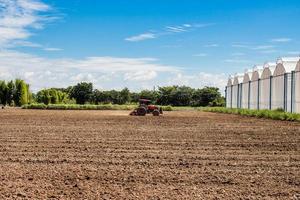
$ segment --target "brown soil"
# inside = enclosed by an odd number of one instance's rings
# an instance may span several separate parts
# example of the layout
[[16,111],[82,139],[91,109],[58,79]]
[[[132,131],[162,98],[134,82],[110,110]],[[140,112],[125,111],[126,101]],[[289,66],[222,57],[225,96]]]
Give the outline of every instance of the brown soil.
[[133,117],[127,116],[128,112],[118,111],[38,111],[14,109],[0,110],[0,199],[166,199],[298,199],[300,192],[300,124],[296,123],[267,120],[220,114],[196,112],[171,112],[159,117]]

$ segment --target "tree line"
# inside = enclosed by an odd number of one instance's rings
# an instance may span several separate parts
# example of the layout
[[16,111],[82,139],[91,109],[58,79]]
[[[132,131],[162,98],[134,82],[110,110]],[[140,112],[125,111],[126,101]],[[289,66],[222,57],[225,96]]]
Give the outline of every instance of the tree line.
[[0,104],[14,106],[20,106],[32,103],[57,104],[86,104],[86,103],[99,105],[100,104],[117,104],[121,105],[124,104],[137,103],[141,99],[147,99],[152,100],[153,103],[161,105],[182,106],[224,106],[225,100],[222,96],[218,88],[214,87],[206,87],[199,89],[192,88],[187,86],[176,86],[158,87],[157,90],[143,90],[140,92],[131,92],[127,87],[119,91],[115,90],[103,91],[94,88],[92,83],[82,82],[77,84],[77,85],[66,88],[58,88],[44,89],[39,91],[35,94],[32,94],[29,89],[29,85],[23,81],[18,79],[7,83],[4,81],[0,81]]
[[25,81],[19,79],[15,79],[17,80],[7,82],[3,81],[0,80],[0,104],[4,105],[15,106],[20,106],[31,103],[33,99],[32,98],[32,94],[30,90],[29,84],[25,83]]

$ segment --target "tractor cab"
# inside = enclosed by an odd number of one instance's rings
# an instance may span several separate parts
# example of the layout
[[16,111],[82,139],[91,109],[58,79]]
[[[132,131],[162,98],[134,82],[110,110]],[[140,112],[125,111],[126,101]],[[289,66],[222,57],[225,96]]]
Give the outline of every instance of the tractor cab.
[[151,104],[152,103],[151,100],[145,99],[139,99],[139,105],[147,105],[147,106]]

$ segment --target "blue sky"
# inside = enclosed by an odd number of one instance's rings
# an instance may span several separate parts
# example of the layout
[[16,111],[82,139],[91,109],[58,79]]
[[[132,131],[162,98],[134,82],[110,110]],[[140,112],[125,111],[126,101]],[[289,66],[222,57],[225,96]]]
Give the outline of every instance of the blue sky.
[[48,87],[64,87],[82,81],[91,81],[98,89],[117,89],[128,87],[133,90],[149,89],[159,85],[183,84],[195,87],[202,87],[206,85],[223,88],[229,75],[268,61],[273,61],[282,56],[290,56],[294,57],[299,55],[300,33],[299,23],[300,15],[300,2],[295,0],[254,0],[250,1],[242,0],[188,0],[184,1],[174,0],[125,0],[119,1],[85,0],[0,0],[0,78],[7,79],[18,77],[25,79],[30,82],[34,91]]

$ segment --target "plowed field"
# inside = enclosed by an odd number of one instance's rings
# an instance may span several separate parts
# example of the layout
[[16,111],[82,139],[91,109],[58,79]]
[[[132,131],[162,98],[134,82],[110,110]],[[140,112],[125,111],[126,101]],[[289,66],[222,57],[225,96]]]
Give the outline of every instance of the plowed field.
[[127,111],[44,111],[13,109],[0,110],[0,199],[144,199],[298,199],[300,192],[300,123],[285,122],[251,118],[230,115],[196,112],[170,112],[160,117],[129,117]]

